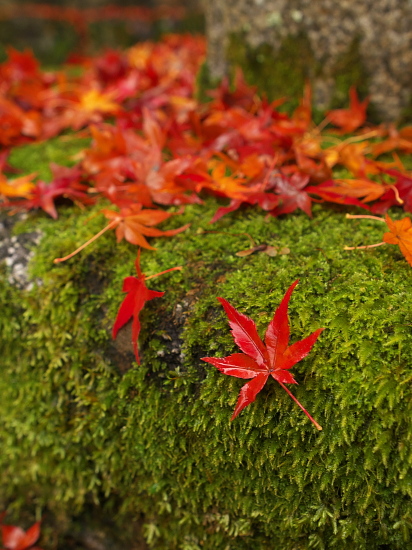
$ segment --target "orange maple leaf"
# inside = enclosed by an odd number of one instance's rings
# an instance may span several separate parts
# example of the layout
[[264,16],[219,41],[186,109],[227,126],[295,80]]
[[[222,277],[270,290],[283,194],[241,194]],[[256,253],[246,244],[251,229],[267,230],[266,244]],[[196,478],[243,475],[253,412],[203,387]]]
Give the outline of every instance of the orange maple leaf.
[[11,180],[7,180],[1,173],[0,176],[0,194],[9,197],[26,197],[26,198],[31,196],[31,192],[35,187],[36,184],[32,181],[35,176],[36,178],[37,172],[16,178]]
[[366,178],[352,179],[347,179],[343,178],[343,179],[330,180],[318,186],[320,196],[322,196],[322,192],[333,193],[345,197],[361,198],[364,203],[376,200],[386,192],[390,186],[373,181]]
[[218,194],[229,197],[234,199],[243,200],[247,199],[249,189],[244,185],[246,178],[232,174],[229,175],[227,171],[227,163],[221,161],[216,159],[211,159],[208,163],[208,167],[211,171],[210,180],[202,183],[202,186],[209,189]]
[[53,263],[60,263],[72,257],[94,241],[108,230],[116,228],[116,234],[117,242],[119,242],[124,238],[129,242],[147,249],[156,250],[147,241],[145,237],[173,236],[187,229],[191,224],[187,224],[176,229],[162,231],[152,226],[158,224],[175,214],[162,211],[164,210],[148,209],[142,210],[142,204],[133,204],[129,207],[123,208],[119,212],[108,209],[103,209],[102,212],[110,221],[110,223],[80,247],[70,254],[62,258],[56,258]]
[[345,250],[362,249],[377,247],[386,244],[391,244],[398,245],[407,262],[412,266],[412,224],[411,219],[406,217],[400,220],[393,220],[387,215],[383,218],[370,215],[353,215],[347,214],[346,217],[351,219],[358,218],[364,218],[371,219],[386,223],[389,229],[389,231],[383,234],[383,241],[379,243],[368,245],[352,247],[344,247]]
[[339,127],[346,133],[350,133],[362,126],[366,119],[366,110],[369,103],[369,98],[367,98],[362,102],[359,101],[355,87],[352,86],[349,91],[350,99],[350,105],[348,109],[338,109],[330,111],[327,115],[330,122]]
[[82,111],[90,112],[113,113],[118,113],[120,106],[112,100],[114,99],[114,93],[103,93],[95,89],[91,89],[82,94],[80,98],[79,109]]
[[407,262],[412,266],[412,224],[411,219],[406,217],[400,220],[393,221],[387,214],[385,217],[385,221],[390,231],[383,234],[383,240],[385,243],[398,245]]
[[159,224],[174,214],[162,210],[152,209],[148,209],[142,210],[142,205],[133,203],[130,207],[121,209],[120,213],[112,210],[106,209],[102,210],[103,214],[116,225],[116,236],[118,243],[124,238],[131,243],[145,248],[154,250],[155,248],[150,245],[145,238],[145,236],[157,237],[160,236],[173,236],[183,231],[188,228],[190,223],[176,229],[163,231],[152,226]]

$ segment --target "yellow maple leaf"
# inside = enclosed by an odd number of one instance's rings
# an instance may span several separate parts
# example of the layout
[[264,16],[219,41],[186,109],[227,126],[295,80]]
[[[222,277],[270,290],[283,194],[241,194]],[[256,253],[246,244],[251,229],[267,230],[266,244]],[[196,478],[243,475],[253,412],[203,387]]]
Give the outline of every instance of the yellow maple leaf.
[[0,194],[9,197],[23,197],[27,198],[30,197],[32,191],[36,184],[32,180],[38,174],[36,173],[32,173],[12,180],[7,180],[4,176],[0,174]]
[[92,112],[99,111],[97,112],[111,113],[116,113],[119,109],[119,105],[113,101],[114,95],[111,93],[102,93],[97,90],[93,89],[88,91],[81,95],[80,100],[79,107],[81,111]]

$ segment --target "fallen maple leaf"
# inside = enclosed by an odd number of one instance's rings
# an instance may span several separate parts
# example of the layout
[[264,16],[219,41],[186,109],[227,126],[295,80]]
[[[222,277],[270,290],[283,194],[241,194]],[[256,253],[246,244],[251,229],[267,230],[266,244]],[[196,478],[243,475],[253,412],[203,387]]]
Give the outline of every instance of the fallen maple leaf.
[[116,228],[116,234],[117,242],[119,242],[124,238],[131,243],[147,249],[156,250],[146,241],[145,236],[159,237],[160,236],[173,236],[187,229],[191,224],[187,224],[176,229],[162,231],[162,230],[153,227],[153,226],[167,219],[174,214],[159,210],[154,210],[150,209],[142,210],[142,205],[136,203],[127,208],[120,209],[120,213],[109,209],[103,209],[102,212],[111,222],[95,235],[70,254],[62,258],[53,259],[54,263],[59,263],[71,258],[101,236],[102,234],[111,229]]
[[331,110],[327,115],[330,122],[339,127],[346,133],[351,133],[362,125],[366,119],[366,110],[369,103],[369,97],[362,102],[359,101],[355,87],[352,86],[349,91],[350,99],[350,105],[348,109],[343,109]]
[[317,186],[309,186],[310,192],[314,193],[327,200],[333,201],[331,196],[336,195],[342,198],[344,203],[347,197],[348,198],[362,199],[363,203],[374,201],[378,199],[387,191],[389,186],[366,178],[361,178],[357,179],[353,178],[341,178],[339,179],[325,181]]
[[[0,193],[4,193],[7,197],[17,197],[18,195],[26,198],[12,201],[11,205],[13,207],[29,209],[41,208],[53,218],[56,220],[58,216],[54,201],[59,197],[64,197],[81,204],[93,204],[96,200],[86,194],[87,186],[80,183],[81,177],[81,173],[79,169],[75,167],[71,168],[61,166],[51,163],[50,166],[53,176],[53,181],[47,183],[41,180],[36,183],[30,182],[35,174],[31,174],[27,176],[15,179],[8,182],[8,187],[0,185]],[[16,192],[12,195],[13,188]]]
[[155,298],[164,296],[164,292],[155,291],[151,290],[146,287],[145,281],[171,271],[182,270],[181,266],[171,268],[151,276],[147,277],[141,272],[140,265],[140,248],[138,254],[135,265],[138,277],[131,276],[124,278],[122,291],[127,293],[118,311],[116,319],[114,324],[112,334],[114,340],[119,330],[133,317],[132,332],[132,341],[137,364],[141,364],[138,351],[138,339],[140,332],[141,325],[140,324],[139,315],[146,302]]
[[393,244],[398,245],[407,262],[412,266],[412,223],[410,218],[404,218],[400,220],[392,220],[387,214],[384,219],[376,216],[368,215],[351,215],[347,214],[346,218],[352,219],[357,218],[363,218],[372,219],[386,223],[389,229],[389,232],[384,233],[382,242],[369,245],[350,247],[345,246],[344,250],[364,249],[377,247],[386,244]]
[[288,289],[267,329],[264,344],[259,336],[254,321],[245,315],[239,312],[223,298],[218,298],[226,312],[235,342],[244,353],[237,353],[221,358],[204,357],[202,360],[210,363],[216,367],[224,374],[246,379],[253,378],[241,388],[238,400],[231,421],[235,418],[245,407],[254,401],[257,395],[262,390],[270,374],[274,378],[298,405],[313,423],[318,430],[323,429],[312,417],[293,395],[284,384],[295,384],[297,383],[288,370],[305,357],[310,351],[320,334],[325,329],[320,328],[304,339],[288,346],[289,338],[289,327],[287,313],[289,300],[292,293],[299,281],[297,279]]
[[96,111],[104,113],[116,114],[120,108],[119,104],[113,101],[114,97],[114,93],[103,93],[95,89],[91,89],[83,93],[80,97],[79,104],[77,107],[80,111],[89,112],[94,112]]
[[410,218],[404,218],[400,220],[394,221],[387,215],[385,217],[385,221],[390,231],[383,234],[383,240],[385,243],[398,245],[407,262],[412,266],[412,223]]
[[310,217],[312,216],[311,207],[311,199],[304,189],[307,185],[309,181],[309,176],[298,172],[296,172],[288,178],[286,176],[279,174],[273,178],[273,184],[275,193],[280,196],[280,204],[273,209],[270,213],[274,216],[290,213],[299,208],[303,211]]
[[36,184],[32,180],[36,177],[37,173],[35,172],[30,174],[16,178],[12,180],[7,180],[7,178],[0,173],[0,195],[4,195],[6,197],[20,197],[24,196],[26,197],[30,196],[31,191],[35,188]]
[[37,522],[26,531],[16,526],[1,524],[1,528],[3,543],[4,547],[8,550],[41,550],[39,546],[34,546],[40,535],[40,522]]
[[272,257],[279,255],[277,254],[283,255],[291,253],[289,247],[282,247],[280,250],[277,246],[273,246],[265,244],[254,246],[248,249],[237,252],[235,255],[239,257],[243,257],[248,256],[257,252],[263,252]]
[[187,229],[190,225],[190,223],[176,229],[162,231],[162,230],[152,227],[174,215],[159,209],[150,209],[142,210],[141,204],[133,204],[128,208],[120,209],[120,213],[107,209],[102,210],[105,216],[116,225],[116,235],[118,243],[124,238],[131,243],[145,248],[154,250],[155,248],[150,245],[145,238],[145,236],[157,237],[162,236],[173,236]]

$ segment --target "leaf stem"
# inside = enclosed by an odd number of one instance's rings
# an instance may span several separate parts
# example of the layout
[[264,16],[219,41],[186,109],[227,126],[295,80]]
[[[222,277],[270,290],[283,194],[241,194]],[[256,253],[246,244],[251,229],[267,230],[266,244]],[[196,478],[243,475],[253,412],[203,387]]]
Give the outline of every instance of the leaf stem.
[[343,147],[351,143],[353,143],[365,140],[370,138],[379,136],[379,132],[376,130],[375,130],[359,135],[350,137],[343,141],[341,143],[339,147]]
[[365,249],[377,247],[388,243],[385,242],[381,242],[379,243],[368,245],[359,246],[351,247],[346,246],[345,245],[344,250],[346,250]]
[[145,280],[148,280],[159,276],[169,272],[182,269],[182,266],[178,266],[176,267],[170,268],[168,269],[153,275],[151,275],[147,277],[145,277]]
[[[311,134],[320,134],[321,132],[330,122],[329,118],[326,116],[313,130],[309,132],[309,136]],[[330,136],[326,136],[328,140]],[[341,143],[341,141],[338,142]]]
[[384,219],[380,217],[371,215],[356,215],[346,214],[345,218],[346,217],[348,219],[371,219],[383,222],[384,223],[386,223]]
[[322,428],[307,411],[301,404],[297,399],[283,383],[278,380],[277,381],[288,394],[295,402],[301,409],[311,421],[320,432]]
[[119,217],[119,219],[115,219],[111,222],[104,228],[85,243],[75,250],[75,251],[68,255],[62,258],[57,258],[53,260],[53,263],[59,263],[71,258],[98,238],[104,233],[108,230],[113,228],[119,223],[120,219]]
[[400,204],[404,204],[404,200],[399,196],[399,194],[398,190],[395,185],[388,185],[389,188],[391,188],[395,195],[395,197],[396,201]]

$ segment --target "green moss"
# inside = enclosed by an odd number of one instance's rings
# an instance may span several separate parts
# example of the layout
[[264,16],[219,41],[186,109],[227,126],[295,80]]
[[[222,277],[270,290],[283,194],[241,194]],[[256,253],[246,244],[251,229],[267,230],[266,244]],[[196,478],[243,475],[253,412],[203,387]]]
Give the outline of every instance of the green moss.
[[11,46],[20,51],[28,49],[33,50],[35,55],[41,62],[47,66],[56,66],[64,62],[70,53],[75,49],[78,44],[79,38],[72,25],[63,21],[54,21],[23,16],[19,18],[0,20],[0,61],[4,61],[7,57],[7,49]]
[[[157,550],[247,550],[328,548],[369,550],[404,549],[411,545],[412,441],[411,417],[412,401],[412,325],[411,270],[397,247],[389,245],[370,250],[344,251],[343,246],[380,242],[383,227],[371,220],[346,220],[342,208],[315,205],[313,220],[301,212],[268,221],[257,209],[249,208],[227,215],[212,227],[208,223],[219,204],[209,197],[203,205],[186,206],[184,214],[172,218],[163,228],[192,224],[183,234],[153,241],[158,251],[142,251],[141,269],[149,275],[180,264],[184,268],[149,282],[150,288],[167,292],[163,298],[149,302],[141,314],[141,366],[133,363],[132,347],[123,348],[111,340],[112,323],[124,295],[121,291],[123,278],[134,274],[135,247],[125,242],[116,245],[114,233],[108,232],[70,261],[55,266],[51,260],[71,252],[106,224],[99,205],[85,212],[73,207],[60,208],[57,222],[40,213],[30,215],[18,231],[41,229],[44,235],[31,264],[31,276],[43,282],[28,292],[9,287],[4,266],[0,283],[1,318],[0,435],[0,509],[10,507],[9,521],[18,523],[24,506],[44,517],[45,538],[41,547],[67,549],[65,534],[74,532],[73,517],[98,509],[97,516],[118,526],[125,549],[133,546],[134,519],[138,517],[147,541]],[[299,384],[292,391],[324,429],[319,434],[302,412],[273,379],[233,423],[229,422],[242,381],[223,375],[200,358],[207,356],[224,356],[236,351],[226,317],[215,297],[221,296],[255,320],[261,335],[287,288],[297,277],[301,280],[289,303],[292,343],[320,327],[326,327],[311,354],[293,369]],[[29,172],[39,167],[46,178],[46,158],[56,158],[60,141],[17,149],[12,161]],[[240,259],[235,253],[249,247],[248,233],[257,243],[290,247],[290,255],[272,257],[259,253]]]
[[[307,37],[304,33],[285,39],[276,53],[269,44],[263,44],[255,48],[251,47],[242,33],[235,33],[230,36],[227,51],[227,58],[232,67],[240,66],[244,72],[246,80],[251,84],[255,85],[271,99],[286,97],[293,99],[287,106],[288,112],[297,106],[299,100],[302,96],[305,81],[323,77],[322,64],[316,60]],[[352,85],[356,86],[361,96],[366,96],[368,92],[368,78],[359,53],[359,39],[355,38],[347,52],[337,59],[331,75],[336,83],[334,92],[331,102],[330,108],[337,108],[347,105],[349,89]],[[369,116],[377,117],[373,106],[371,106]],[[314,113],[317,118],[322,117],[321,113]]]
[[[192,228],[172,239],[156,239],[157,252],[143,251],[141,266],[148,275],[175,265],[184,265],[184,271],[166,275],[150,283],[151,288],[167,291],[164,298],[150,302],[142,314],[141,348],[143,361],[120,375],[109,332],[120,300],[122,278],[132,274],[136,249],[126,243],[116,246],[114,235],[108,233],[70,262],[54,266],[50,260],[75,248],[105,223],[100,216],[85,224],[91,213],[66,208],[57,223],[42,216],[35,220],[45,234],[32,265],[32,273],[44,283],[30,292],[19,292],[2,282],[2,371],[0,379],[2,429],[0,436],[1,493],[4,499],[25,498],[62,516],[81,511],[89,502],[112,502],[119,526],[131,515],[144,514],[145,535],[155,549],[294,548],[384,548],[404,548],[409,541],[412,478],[410,421],[412,397],[410,268],[397,248],[389,246],[367,251],[344,252],[343,245],[380,241],[382,228],[371,220],[347,221],[339,210],[315,207],[312,221],[302,213],[268,221],[252,208],[225,217],[212,228],[220,233],[204,233],[217,204],[210,198],[204,206],[188,206],[184,215],[172,220],[175,226],[190,220]],[[299,382],[294,394],[324,427],[320,434],[273,380],[235,422],[229,422],[242,381],[225,376],[200,360],[204,356],[223,356],[235,351],[228,324],[215,296],[222,296],[256,320],[261,335],[287,287],[297,278],[301,278],[290,304],[292,342],[321,326],[326,328],[311,354],[293,369]],[[239,259],[234,253],[249,246],[245,231],[259,243],[289,245],[290,255],[271,258],[262,253]]]
[[50,163],[66,166],[70,166],[76,163],[75,156],[90,144],[90,139],[74,137],[69,134],[65,136],[51,139],[45,142],[30,144],[12,148],[9,157],[9,161],[12,166],[17,168],[26,174],[32,172],[36,172],[40,178],[49,181],[51,178]]
[[302,94],[305,80],[310,77],[309,68],[314,66],[315,62],[307,38],[303,35],[287,38],[276,54],[271,46],[263,44],[255,48],[249,46],[243,34],[232,34],[229,38],[227,53],[228,62],[233,66],[241,66],[246,79],[249,83],[257,86],[259,90],[267,94],[270,100],[283,97],[289,97],[295,100],[295,107]]
[[219,83],[219,79],[216,79],[211,76],[210,69],[206,61],[202,63],[196,76],[195,95],[196,98],[199,102],[204,103],[210,101],[211,97],[208,92],[216,88]]
[[368,93],[368,85],[369,79],[360,56],[359,45],[360,40],[357,36],[352,42],[348,50],[337,60],[332,72],[332,76],[336,84],[333,97],[331,101],[331,108],[337,108],[348,102],[349,91],[352,86],[355,86],[360,96],[365,97]]

